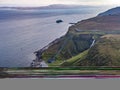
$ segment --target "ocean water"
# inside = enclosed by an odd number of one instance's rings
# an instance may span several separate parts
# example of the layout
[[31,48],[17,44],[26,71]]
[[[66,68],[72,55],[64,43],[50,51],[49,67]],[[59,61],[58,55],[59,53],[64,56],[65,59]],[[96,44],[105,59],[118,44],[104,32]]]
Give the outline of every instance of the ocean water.
[[[46,11],[42,11],[45,13],[38,13],[38,11],[23,11],[25,12],[29,12],[29,14],[25,15],[27,14],[22,15],[24,13],[20,12],[18,13],[22,13],[22,14],[15,14],[11,12],[13,14],[10,14],[10,10],[5,12],[1,11],[0,12],[2,12],[0,22],[0,67],[26,67],[30,66],[30,64],[35,57],[35,56],[33,53],[38,50],[45,46],[57,38],[58,38],[65,34],[68,30],[68,27],[71,25],[68,23],[75,23],[81,20],[89,18],[97,15],[97,13],[96,12],[92,13],[94,12],[79,12],[72,10],[72,14],[70,11],[67,11],[67,13],[63,13],[63,11],[61,11],[62,13],[61,15],[59,10],[59,13],[57,10],[52,12]],[[61,19],[65,22],[57,24],[56,21],[56,20]],[[16,13],[17,13],[17,11],[15,11]],[[38,14],[35,14],[36,13]]]

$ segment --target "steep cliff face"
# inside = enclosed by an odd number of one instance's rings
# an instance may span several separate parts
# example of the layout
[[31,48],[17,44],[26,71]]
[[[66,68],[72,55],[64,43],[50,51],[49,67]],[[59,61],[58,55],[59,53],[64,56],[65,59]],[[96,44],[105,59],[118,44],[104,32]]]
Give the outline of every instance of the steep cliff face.
[[91,43],[92,45],[93,38],[93,34],[80,34],[76,35],[71,33],[67,33],[64,37],[61,38],[61,40],[51,46],[46,50],[44,51],[42,55],[43,59],[47,61],[48,63],[52,63],[55,59],[55,61],[60,60],[61,62],[74,56],[90,48]]

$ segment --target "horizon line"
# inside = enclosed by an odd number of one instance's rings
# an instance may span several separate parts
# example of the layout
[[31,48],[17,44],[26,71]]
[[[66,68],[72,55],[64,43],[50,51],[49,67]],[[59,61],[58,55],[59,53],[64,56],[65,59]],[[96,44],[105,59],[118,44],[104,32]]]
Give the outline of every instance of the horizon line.
[[95,7],[99,6],[97,7],[102,6],[114,6],[118,7],[118,5],[89,5],[77,4],[50,4],[46,5],[41,5],[37,6],[33,5],[0,5],[0,7],[44,7],[54,5],[60,5],[73,6],[71,5],[76,6],[94,6],[92,7],[97,6]]

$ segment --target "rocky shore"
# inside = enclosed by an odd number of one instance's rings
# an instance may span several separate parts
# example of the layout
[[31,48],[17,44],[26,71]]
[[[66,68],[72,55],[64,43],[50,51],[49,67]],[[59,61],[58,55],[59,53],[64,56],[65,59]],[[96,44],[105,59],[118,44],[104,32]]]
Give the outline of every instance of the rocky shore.
[[35,52],[34,53],[36,57],[32,62],[31,61],[30,67],[48,67],[48,66],[44,60],[43,61],[42,55],[44,52],[46,50],[53,45],[57,43],[61,40],[62,37],[59,38],[53,41],[46,46],[39,50]]

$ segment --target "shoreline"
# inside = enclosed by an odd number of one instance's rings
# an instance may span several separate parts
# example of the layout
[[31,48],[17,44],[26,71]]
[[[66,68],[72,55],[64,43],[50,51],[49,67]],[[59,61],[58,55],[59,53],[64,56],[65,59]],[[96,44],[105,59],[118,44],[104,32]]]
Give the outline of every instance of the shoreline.
[[[55,44],[60,41],[61,38],[65,36],[64,34],[63,36],[62,36],[59,38],[58,38],[47,45],[41,49],[37,51],[34,52],[36,58],[32,61],[30,67],[48,67],[48,66],[44,60],[43,61],[42,56],[43,52],[51,46]],[[46,64],[46,65],[45,66],[45,64]]]

